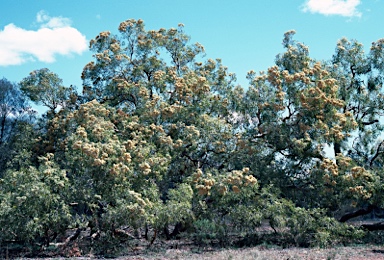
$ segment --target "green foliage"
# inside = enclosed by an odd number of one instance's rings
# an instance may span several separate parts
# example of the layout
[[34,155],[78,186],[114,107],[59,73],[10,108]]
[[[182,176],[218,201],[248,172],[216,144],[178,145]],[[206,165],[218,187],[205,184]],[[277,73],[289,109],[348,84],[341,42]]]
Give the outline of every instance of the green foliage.
[[[319,62],[309,57],[309,47],[293,39],[295,31],[286,32],[283,41],[284,53],[277,55],[275,65],[260,74],[250,71],[247,76],[250,86],[246,89],[233,85],[236,78],[218,59],[204,59],[204,47],[200,43],[191,44],[182,24],[170,29],[146,30],[143,21],[130,19],[121,23],[116,35],[104,31],[89,42],[94,59],[85,66],[82,73],[83,95],[79,95],[72,87],[64,87],[59,76],[45,68],[34,71],[21,81],[21,89],[28,98],[51,109],[38,121],[20,121],[16,133],[1,129],[0,145],[14,146],[9,158],[2,160],[2,167],[7,169],[0,186],[0,212],[1,240],[48,244],[60,233],[71,227],[89,231],[90,240],[105,255],[115,252],[120,241],[144,237],[150,247],[157,238],[176,238],[184,234],[200,244],[218,242],[222,245],[231,244],[236,236],[253,237],[260,226],[268,220],[274,236],[281,238],[285,246],[327,246],[362,238],[362,230],[338,222],[335,217],[351,207],[383,207],[382,167],[383,162],[382,119],[383,44],[381,40],[373,43],[369,55],[364,54],[362,45],[356,41],[340,40],[332,60]],[[0,96],[2,119],[24,112],[21,100],[7,100]]]
[[0,221],[1,228],[0,241],[15,241],[32,244],[37,243],[43,245],[47,245],[59,234],[63,233],[70,223],[71,217],[70,210],[64,199],[69,188],[68,181],[64,170],[59,169],[51,160],[53,155],[47,155],[47,157],[40,158],[42,162],[39,169],[32,167],[24,168],[19,171],[15,171],[9,170],[1,181],[0,196],[1,200]]
[[41,104],[47,107],[54,113],[57,108],[65,105],[65,101],[69,99],[72,89],[62,85],[62,79],[59,78],[58,75],[52,72],[49,69],[45,68],[44,69],[36,70],[30,73],[30,75],[22,80],[20,84],[23,92],[29,99],[39,105]]
[[224,242],[227,237],[225,234],[224,226],[216,223],[216,222],[211,220],[205,219],[200,219],[194,222],[194,229],[193,238],[195,242],[199,245],[204,245],[212,243],[212,242],[217,240],[217,239],[222,241],[220,242]]
[[[297,207],[290,201],[283,199],[274,198],[272,201],[270,198],[265,207],[264,216],[269,222],[275,233],[283,236],[285,246],[290,246],[290,245],[307,247],[312,246],[326,247],[341,243],[342,242],[349,243],[354,240],[357,240],[363,237],[364,233],[363,231],[355,227],[350,226],[346,224],[340,223],[335,219],[326,215],[324,210],[318,208],[308,209]],[[263,196],[271,196],[270,191]]]
[[24,135],[27,135],[29,129],[34,118],[34,111],[30,108],[25,96],[24,96],[20,90],[19,85],[10,82],[4,78],[0,80],[0,155],[0,175],[2,177],[7,168],[7,165],[18,152],[19,145],[21,144],[20,140],[24,139]]

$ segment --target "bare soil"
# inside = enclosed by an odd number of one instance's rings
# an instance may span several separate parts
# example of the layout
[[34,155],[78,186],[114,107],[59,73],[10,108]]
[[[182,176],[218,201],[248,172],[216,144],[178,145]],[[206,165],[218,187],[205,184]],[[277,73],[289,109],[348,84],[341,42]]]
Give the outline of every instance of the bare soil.
[[[244,260],[253,259],[263,259],[268,260],[279,259],[287,259],[291,260],[296,259],[342,259],[355,260],[376,259],[374,260],[384,259],[384,247],[374,246],[355,246],[331,248],[326,249],[314,248],[289,248],[285,249],[274,247],[257,246],[257,247],[237,249],[190,248],[188,249],[169,249],[157,252],[148,251],[143,248],[135,248],[136,252],[132,252],[128,255],[119,257],[113,259],[123,260],[128,259],[137,260],[156,259],[160,260],[161,259],[215,259],[219,260],[240,259]],[[88,256],[65,258],[61,257],[43,258],[15,258],[18,259],[28,259],[32,260],[43,259],[52,260],[75,259],[81,260],[90,259],[99,259],[95,256]]]

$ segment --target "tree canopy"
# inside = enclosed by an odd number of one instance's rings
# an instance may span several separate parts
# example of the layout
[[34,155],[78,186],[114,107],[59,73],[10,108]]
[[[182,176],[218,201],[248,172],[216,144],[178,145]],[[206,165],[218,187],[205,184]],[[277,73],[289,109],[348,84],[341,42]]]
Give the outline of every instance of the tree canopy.
[[[247,76],[250,86],[246,88],[236,85],[236,78],[219,59],[207,59],[202,44],[191,44],[182,24],[170,29],[146,30],[143,21],[131,19],[120,23],[117,34],[102,32],[89,42],[94,58],[82,69],[83,91],[79,94],[73,86],[66,87],[58,75],[46,69],[35,70],[20,82],[20,88],[4,79],[0,81],[0,148],[9,144],[14,145],[9,156],[1,159],[2,174],[0,184],[0,242],[14,241],[31,245],[48,246],[70,229],[76,230],[73,236],[67,238],[66,243],[78,239],[80,232],[89,231],[88,236],[103,255],[118,241],[145,239],[150,246],[157,239],[174,239],[185,235],[197,243],[216,240],[224,245],[234,233],[245,237],[255,235],[258,227],[267,221],[276,235],[282,235],[287,243],[301,246],[326,245],[359,239],[364,236],[363,229],[346,224],[348,220],[383,209],[383,176],[384,147],[382,139],[383,121],[383,40],[372,43],[369,53],[365,54],[363,45],[355,40],[341,39],[337,44],[334,56],[330,60],[320,61],[310,57],[308,47],[294,39],[295,31],[285,32],[283,40],[284,52],[276,56],[275,65],[260,73],[250,71]],[[44,105],[49,109],[42,118],[31,120],[17,119],[31,112],[27,100]],[[24,123],[24,130],[13,128],[13,122]],[[382,229],[381,225],[372,226],[366,225],[365,229]]]

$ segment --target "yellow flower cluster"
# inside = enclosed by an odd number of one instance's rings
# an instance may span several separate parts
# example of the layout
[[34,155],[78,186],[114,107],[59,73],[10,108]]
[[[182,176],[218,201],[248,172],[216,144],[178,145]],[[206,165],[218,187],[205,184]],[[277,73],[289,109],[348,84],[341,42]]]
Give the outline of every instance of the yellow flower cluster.
[[170,68],[168,68],[167,71],[166,76],[167,76],[169,81],[174,82],[178,82],[183,79],[182,78],[178,78],[177,75],[176,68],[172,67]]
[[129,196],[130,194],[133,198],[139,205],[144,207],[148,205],[149,203],[150,205],[150,200],[149,202],[148,198],[143,199],[141,194],[137,192],[130,190],[129,192],[128,190]]
[[128,191],[129,194],[134,203],[126,206],[126,209],[136,217],[145,214],[145,208],[152,205],[148,198],[143,199],[140,193],[130,190],[131,191]]
[[331,136],[337,140],[342,140],[345,136],[343,132],[342,133],[343,129],[340,125],[336,125],[332,127],[329,131],[330,132],[325,133],[325,135],[326,137]]
[[338,168],[335,162],[328,158],[324,158],[322,162],[321,163],[321,168],[326,171],[331,173],[334,176],[338,176],[339,172],[338,173]]
[[329,129],[327,124],[322,120],[323,116],[324,115],[320,115],[320,117],[318,121],[316,123],[315,127],[320,130],[323,130],[328,131],[328,129]]
[[95,146],[88,143],[84,143],[81,148],[82,152],[90,157],[94,158],[94,159],[98,158],[100,151],[100,149],[96,147]]
[[173,141],[171,137],[169,136],[161,136],[159,139],[160,143],[164,145],[173,146]]
[[83,74],[87,71],[91,71],[95,68],[95,64],[94,61],[90,61],[92,62],[87,63],[84,68],[82,74],[82,79],[85,79],[85,74]]
[[115,153],[117,150],[115,146],[114,146],[112,142],[110,142],[102,144],[102,149],[105,153],[110,155],[115,154]]
[[161,112],[163,117],[166,118],[170,118],[177,112],[178,108],[174,109],[176,108],[173,106],[166,106],[168,107],[164,107]]
[[135,20],[131,19],[132,20],[127,20],[123,22],[121,22],[118,28],[119,31],[122,32],[126,32],[128,28],[133,27]]
[[130,153],[124,153],[123,156],[123,160],[128,163],[132,162],[131,161],[131,157],[132,158]]
[[119,163],[113,164],[112,169],[111,167],[110,173],[114,175],[125,174],[129,172],[130,170],[130,168],[126,165],[121,162]]
[[267,75],[268,80],[271,84],[275,86],[279,86],[282,82],[280,78],[280,72],[278,66],[273,66],[268,69],[268,77]]
[[96,59],[103,62],[110,63],[112,60],[110,56],[109,57],[109,52],[110,51],[106,50],[101,53],[99,53],[95,54]]
[[230,176],[227,178],[227,182],[228,184],[237,185],[241,185],[243,184],[242,179],[243,181],[243,171],[235,170],[233,171],[232,171]]
[[139,167],[142,172],[145,175],[149,175],[147,174],[151,173],[151,169],[150,165],[146,162],[144,162],[140,164]]
[[178,148],[182,147],[183,143],[184,142],[180,139],[178,139],[177,141],[176,139],[176,143],[175,141],[173,146],[174,148]]
[[97,158],[97,159],[94,160],[93,164],[96,166],[100,166],[105,164],[107,162],[105,160]]
[[130,150],[134,148],[136,146],[136,142],[132,140],[127,140],[125,143],[125,145],[126,149]]
[[195,126],[191,125],[192,126],[187,126],[185,127],[186,133],[188,133],[187,137],[190,138],[198,138],[200,136],[200,132]]
[[218,190],[219,194],[221,195],[225,195],[228,191],[228,190],[227,186],[221,183],[220,185],[219,183]]
[[140,87],[139,90],[139,95],[142,97],[147,98],[149,97],[149,93],[147,88],[143,87]]
[[255,185],[257,183],[257,179],[252,175],[247,175],[243,178],[245,179],[245,183],[244,185],[246,186],[251,185]]
[[345,125],[347,121],[347,119],[346,114],[342,113],[337,113],[335,114],[335,118],[341,125]]
[[90,43],[90,47],[91,47],[97,43],[98,42],[102,42],[106,40],[110,35],[110,32],[108,31],[103,31],[105,32],[101,32],[98,36],[97,34],[96,38],[91,40]]
[[97,126],[96,124],[92,130],[92,135],[98,139],[99,140],[101,140],[103,138],[104,134],[104,130],[100,124],[97,124]]
[[162,80],[165,75],[165,72],[160,70],[158,71],[156,71],[153,76],[153,77],[155,81],[159,81]]
[[201,169],[197,169],[197,171],[192,175],[193,179],[193,182],[196,183],[199,181],[202,176],[202,172],[203,173]]
[[124,79],[114,79],[113,81],[117,84],[117,88],[121,90],[124,89],[131,87],[131,84],[127,81]]
[[320,62],[316,62],[313,67],[313,72],[318,73],[320,73],[322,71],[321,64]]
[[232,189],[235,193],[239,193],[240,191],[240,187],[243,186],[252,186],[258,184],[257,180],[253,175],[249,174],[250,172],[249,168],[244,168],[241,171],[237,170],[232,171],[230,175],[228,177],[226,181],[228,184],[232,185]]
[[[163,167],[167,165],[168,161],[170,158],[167,156],[163,157],[159,156],[161,157],[152,157],[147,160],[148,163],[151,167],[153,169],[157,167]],[[153,172],[155,173],[154,170]]]
[[197,169],[197,171],[192,175],[193,179],[193,182],[196,183],[196,186],[195,186],[198,191],[198,194],[201,195],[209,195],[210,191],[214,185],[215,184],[215,180],[212,178],[211,174],[207,174],[207,176],[206,178],[202,178],[203,173],[201,169]]
[[155,133],[165,133],[165,132],[162,125],[156,125],[152,123],[150,126],[149,126],[151,130]]
[[372,179],[372,178],[371,174],[362,167],[358,166],[356,166],[352,168],[351,167],[350,171],[354,179],[361,178],[365,180],[366,181],[371,181]]
[[206,66],[206,69],[210,71],[214,70],[216,66],[216,61],[212,59],[208,59]]
[[369,191],[364,188],[364,186],[360,186],[362,185],[354,187],[349,187],[349,191],[352,193],[354,193],[358,194],[363,197],[363,199],[367,200],[372,197],[372,192]]
[[201,195],[209,195],[210,191],[212,187],[215,183],[216,182],[212,179],[203,179],[204,184],[196,185],[196,189],[198,190],[198,194]]
[[101,38],[106,38],[110,36],[110,32],[108,31],[104,31],[102,32],[97,36]]
[[84,127],[81,126],[77,128],[76,133],[77,134],[83,138],[87,138],[87,132],[86,132]]
[[115,53],[118,52],[120,49],[120,45],[117,43],[112,43],[110,46],[110,48],[114,54]]
[[226,147],[224,142],[220,141],[216,141],[213,143],[216,151],[216,153],[222,153],[226,152]]
[[349,157],[345,156],[344,157],[341,153],[340,156],[337,156],[338,163],[339,167],[345,168],[349,167],[352,161],[353,160]]
[[283,101],[286,94],[283,90],[281,86],[279,86],[277,87],[276,96],[279,101]]

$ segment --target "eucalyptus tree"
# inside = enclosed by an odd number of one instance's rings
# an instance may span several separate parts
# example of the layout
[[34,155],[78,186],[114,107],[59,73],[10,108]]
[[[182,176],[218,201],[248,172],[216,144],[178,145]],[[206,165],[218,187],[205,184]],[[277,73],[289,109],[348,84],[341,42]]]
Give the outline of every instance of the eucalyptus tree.
[[[230,157],[236,145],[232,134],[236,131],[232,125],[229,101],[235,77],[222,65],[220,60],[203,59],[204,49],[200,43],[190,44],[181,24],[176,28],[145,31],[143,20],[131,20],[121,22],[118,35],[102,32],[90,42],[90,48],[94,53],[94,60],[85,66],[82,74],[84,99],[88,102],[62,120],[58,120],[57,129],[65,131],[68,138],[64,140],[67,168],[80,193],[78,198],[83,205],[82,209],[90,212],[97,220],[96,231],[129,223],[136,228],[151,226],[156,233],[162,231],[168,236],[175,235],[193,224],[193,220],[199,215],[209,216],[209,208],[217,206],[211,198],[214,194],[218,196],[239,191],[242,186],[250,192],[256,192],[257,182],[243,165],[236,168]],[[238,175],[233,183],[227,181],[228,175],[233,171]],[[170,232],[167,226],[175,226]],[[208,206],[201,207],[202,203]]]
[[0,80],[0,155],[0,172],[3,173],[6,167],[6,164],[9,162],[16,151],[17,142],[16,137],[22,135],[23,129],[22,125],[26,126],[32,122],[34,114],[34,112],[29,105],[26,98],[20,90],[19,85],[11,82],[4,78]]
[[[273,184],[281,190],[284,197],[291,199],[294,203],[308,208],[315,207],[325,208],[332,215],[347,211],[346,215],[341,217],[342,221],[370,212],[374,209],[382,208],[382,188],[381,181],[383,177],[381,168],[382,156],[382,111],[383,107],[382,70],[382,40],[372,43],[370,51],[366,56],[362,44],[342,38],[337,44],[336,53],[330,61],[316,61],[310,57],[308,47],[293,39],[295,31],[285,33],[283,44],[286,51],[276,57],[276,65],[259,75],[251,71],[248,75],[251,85],[247,92],[239,91],[239,98],[244,101],[239,105],[239,122],[244,130],[239,144],[246,150],[237,157],[248,162],[258,162],[250,165],[262,185]],[[253,155],[256,150],[264,152],[257,154]]]

